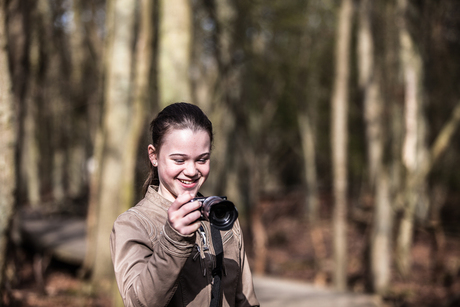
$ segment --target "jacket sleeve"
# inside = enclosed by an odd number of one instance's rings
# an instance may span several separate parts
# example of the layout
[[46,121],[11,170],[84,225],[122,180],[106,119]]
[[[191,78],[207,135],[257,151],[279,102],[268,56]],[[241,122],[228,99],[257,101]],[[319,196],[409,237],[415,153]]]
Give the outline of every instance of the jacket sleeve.
[[183,236],[174,230],[168,222],[160,229],[156,229],[154,225],[149,225],[133,213],[127,212],[119,217],[114,224],[110,239],[111,252],[117,283],[125,306],[166,306],[174,294],[177,287],[177,279],[182,268],[192,250],[195,240],[195,234],[188,236]]
[[[236,299],[236,306],[241,307],[259,307],[260,305],[257,298],[254,290],[252,274],[249,265],[245,251],[243,237],[241,233],[240,254],[241,278],[239,284],[237,288]],[[238,222],[237,227],[240,227]],[[242,229],[239,229],[240,234]]]

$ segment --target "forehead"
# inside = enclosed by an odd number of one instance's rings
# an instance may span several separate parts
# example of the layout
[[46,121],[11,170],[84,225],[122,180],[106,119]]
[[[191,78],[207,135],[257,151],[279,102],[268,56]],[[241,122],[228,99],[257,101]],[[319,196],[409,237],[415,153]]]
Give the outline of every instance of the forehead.
[[205,152],[210,150],[210,137],[208,133],[204,130],[193,130],[186,128],[188,129],[172,129],[165,134],[161,147],[162,150],[171,151],[176,151],[182,153],[191,153],[196,151]]

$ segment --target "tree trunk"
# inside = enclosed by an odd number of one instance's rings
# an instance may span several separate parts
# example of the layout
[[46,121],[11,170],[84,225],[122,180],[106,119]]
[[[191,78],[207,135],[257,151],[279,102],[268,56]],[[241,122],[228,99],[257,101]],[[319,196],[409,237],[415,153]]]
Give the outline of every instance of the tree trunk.
[[349,60],[351,37],[351,30],[353,11],[353,4],[351,0],[342,0],[339,15],[337,26],[337,35],[335,55],[335,77],[332,95],[332,124],[332,143],[333,185],[334,205],[333,218],[334,228],[333,232],[334,242],[334,258],[335,264],[333,280],[334,286],[339,290],[345,290],[347,283],[347,173],[348,113],[348,95],[349,73]]
[[[114,278],[108,241],[113,223],[119,214],[127,209],[133,203],[132,194],[133,182],[128,182],[122,178],[134,178],[130,174],[134,172],[133,168],[127,170],[127,161],[131,161],[133,153],[137,148],[134,124],[140,120],[138,111],[131,101],[133,88],[131,78],[132,74],[134,26],[136,2],[127,0],[116,0],[109,2],[107,12],[107,36],[105,72],[106,77],[104,109],[100,137],[96,145],[96,171],[92,187],[96,191],[91,191],[90,208],[89,214],[96,214],[88,217],[89,221],[95,222],[95,225],[88,225],[90,245],[87,256],[86,265],[92,264],[92,282],[103,291],[110,291]],[[133,145],[135,143],[134,148],[126,148]]]
[[321,96],[322,89],[320,73],[322,69],[320,62],[320,56],[325,50],[325,45],[324,41],[320,36],[322,35],[321,30],[311,23],[312,17],[321,15],[323,4],[312,2],[307,5],[305,13],[305,21],[303,24],[303,32],[300,39],[299,52],[299,59],[300,65],[296,66],[297,74],[301,74],[301,69],[306,70],[307,74],[307,78],[304,91],[306,98],[302,99],[302,105],[298,105],[298,113],[297,118],[302,146],[304,166],[304,174],[306,186],[306,217],[311,224],[316,223],[319,219],[319,206],[320,204],[318,192],[317,165],[316,159],[317,151],[317,119],[318,107]]
[[190,0],[160,0],[159,53],[158,67],[159,83],[159,95],[160,107],[163,108],[171,103],[183,101],[186,102],[192,102],[191,85],[189,75],[191,53],[192,31],[192,24],[191,20],[192,16]]
[[359,84],[363,93],[364,115],[366,131],[366,139],[369,171],[368,175],[370,184],[368,188],[375,194],[374,215],[370,240],[370,265],[373,291],[380,294],[385,294],[390,283],[391,257],[391,234],[393,222],[388,174],[383,161],[383,149],[384,145],[383,128],[384,105],[383,104],[378,75],[375,68],[374,51],[374,42],[371,27],[371,0],[361,0],[358,36],[359,80]]
[[39,32],[36,26],[31,32],[28,58],[29,68],[28,83],[26,87],[26,93],[24,99],[24,119],[23,138],[21,146],[22,150],[20,168],[21,166],[21,177],[23,177],[27,187],[27,201],[32,208],[37,208],[41,198],[40,192],[41,188],[41,182],[39,172],[40,153],[37,134],[38,108],[36,101],[39,76],[40,54]]
[[[144,131],[148,131],[148,125],[146,125],[147,117],[151,115],[146,112],[150,108],[147,106],[153,102],[149,89],[151,77],[150,75],[153,62],[153,55],[154,22],[153,18],[154,8],[154,1],[148,0],[140,0],[140,24],[138,32],[138,36],[135,48],[134,76],[132,106],[132,119],[130,131],[129,143],[127,143],[124,164],[126,171],[124,178],[124,185],[126,186],[123,203],[125,203],[125,209],[132,205],[134,200],[145,195],[140,195],[140,191],[134,190],[136,164],[138,160],[138,156],[139,142]],[[147,148],[140,148],[144,151],[142,156],[146,157]]]
[[392,240],[393,218],[390,195],[389,184],[389,179],[386,171],[382,170],[377,178],[376,185],[376,197],[373,221],[372,226],[370,253],[371,263],[370,263],[372,279],[372,287],[375,292],[382,295],[386,293],[390,284],[391,274]]
[[72,11],[73,13],[73,22],[72,33],[70,37],[70,45],[71,69],[70,82],[72,85],[72,100],[75,106],[70,112],[73,130],[72,131],[71,141],[68,145],[69,154],[67,167],[68,175],[68,195],[72,198],[76,198],[80,196],[84,193],[84,187],[86,179],[86,175],[85,170],[87,142],[85,133],[89,128],[86,119],[87,112],[88,110],[85,105],[89,95],[85,96],[83,89],[84,79],[84,72],[85,66],[88,60],[86,56],[85,47],[84,28],[82,20],[82,1],[73,1]]
[[51,151],[51,180],[54,203],[62,207],[66,194],[65,181],[67,161],[66,160],[67,150],[66,137],[69,130],[68,125],[68,112],[66,108],[70,103],[64,103],[71,97],[65,97],[63,86],[67,77],[62,73],[66,70],[63,69],[64,64],[58,46],[62,40],[61,33],[54,29],[54,14],[53,9],[48,1],[41,1],[37,3],[37,13],[39,17],[37,21],[43,29],[43,33],[40,39],[40,43],[46,56],[44,57],[46,68],[45,76],[43,84],[43,101],[52,101],[52,103],[44,104],[44,109],[46,108],[51,118],[51,125],[52,133],[49,139]]
[[10,72],[8,68],[9,66],[7,46],[6,15],[6,1],[0,0],[0,133],[1,137],[0,148],[0,289],[3,289],[4,282],[3,277],[4,268],[6,260],[7,233],[10,225],[10,221],[15,203],[16,173],[15,153],[16,147],[16,134],[17,126],[15,112],[15,106],[12,91],[12,85]]
[[319,218],[319,204],[317,182],[316,157],[316,152],[314,126],[312,122],[311,117],[306,111],[299,111],[298,120],[300,128],[300,133],[302,144],[304,162],[307,196],[307,216],[310,223],[316,223]]
[[373,35],[371,29],[371,0],[362,0],[360,8],[358,34],[359,84],[363,94],[364,116],[366,128],[366,135],[367,151],[369,170],[369,175],[370,188],[373,188],[382,166],[383,152],[383,129],[382,125],[383,107],[378,75],[375,68]]
[[406,17],[408,6],[408,0],[398,0],[400,57],[404,79],[405,93],[404,102],[405,108],[404,113],[405,133],[402,156],[403,163],[406,169],[406,180],[403,213],[400,224],[399,231],[397,238],[396,257],[399,271],[404,276],[408,276],[411,265],[411,250],[413,235],[414,217],[417,204],[424,199],[423,194],[427,193],[421,189],[425,184],[424,180],[416,183],[423,161],[427,159],[427,153],[425,141],[426,127],[423,110],[422,85],[423,69],[421,56],[408,30]]

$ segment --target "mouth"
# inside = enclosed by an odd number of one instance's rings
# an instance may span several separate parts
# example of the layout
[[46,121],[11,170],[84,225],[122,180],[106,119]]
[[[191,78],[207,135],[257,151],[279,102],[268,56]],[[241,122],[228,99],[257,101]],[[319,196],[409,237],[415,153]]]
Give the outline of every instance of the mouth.
[[196,180],[188,180],[178,179],[182,184],[187,185],[191,185],[195,183],[196,182],[198,181]]

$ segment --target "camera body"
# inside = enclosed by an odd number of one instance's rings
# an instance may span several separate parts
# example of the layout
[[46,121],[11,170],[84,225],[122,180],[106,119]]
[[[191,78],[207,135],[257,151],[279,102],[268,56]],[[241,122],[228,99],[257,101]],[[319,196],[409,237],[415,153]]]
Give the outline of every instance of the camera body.
[[191,200],[191,202],[196,201],[200,202],[201,204],[200,210],[201,214],[201,220],[205,220],[210,222],[212,226],[220,230],[227,230],[231,229],[238,216],[238,212],[234,204],[225,197],[213,196],[207,197],[198,197]]

